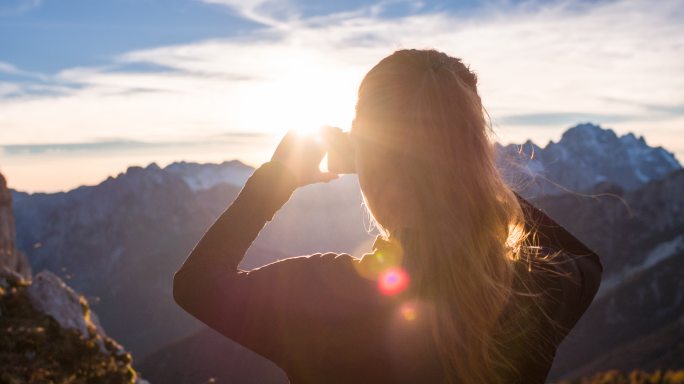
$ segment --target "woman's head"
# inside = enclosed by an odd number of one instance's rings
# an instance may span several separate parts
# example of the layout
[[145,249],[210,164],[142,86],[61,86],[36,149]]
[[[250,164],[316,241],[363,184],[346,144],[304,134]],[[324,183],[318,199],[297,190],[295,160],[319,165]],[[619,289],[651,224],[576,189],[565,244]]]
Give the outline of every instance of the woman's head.
[[[477,91],[477,78],[460,60],[434,50],[401,50],[383,59],[365,77],[360,87],[356,118],[351,132],[358,145],[357,168],[367,204],[380,226],[390,231],[402,227],[419,226],[426,217],[437,221],[443,213],[441,204],[430,204],[420,199],[428,195],[439,201],[457,196],[462,199],[472,199],[470,195],[490,174],[494,173],[492,152],[482,106]],[[397,210],[396,206],[404,206],[405,210]],[[448,196],[434,196],[441,192]]]
[[430,314],[434,338],[446,369],[463,382],[490,382],[496,379],[494,366],[502,363],[498,346],[492,336],[496,323],[511,295],[514,273],[513,262],[519,258],[520,245],[524,239],[522,211],[512,191],[504,184],[496,167],[489,127],[477,88],[477,77],[458,59],[434,50],[400,50],[382,60],[365,76],[360,86],[356,114],[351,136],[357,145],[357,169],[365,203],[382,235],[401,244],[405,251],[405,267],[409,272],[413,291],[424,299],[435,301],[435,313]]

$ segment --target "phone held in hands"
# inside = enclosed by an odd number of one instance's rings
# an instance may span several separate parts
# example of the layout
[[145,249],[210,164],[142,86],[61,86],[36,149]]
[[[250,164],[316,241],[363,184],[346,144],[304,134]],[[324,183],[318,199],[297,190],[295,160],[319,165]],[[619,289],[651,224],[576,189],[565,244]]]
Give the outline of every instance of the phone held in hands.
[[355,158],[355,154],[354,147],[349,136],[349,132],[343,132],[341,129],[333,127],[327,127],[325,136],[328,144],[328,159],[327,167],[329,172],[340,174],[347,174],[356,173]]

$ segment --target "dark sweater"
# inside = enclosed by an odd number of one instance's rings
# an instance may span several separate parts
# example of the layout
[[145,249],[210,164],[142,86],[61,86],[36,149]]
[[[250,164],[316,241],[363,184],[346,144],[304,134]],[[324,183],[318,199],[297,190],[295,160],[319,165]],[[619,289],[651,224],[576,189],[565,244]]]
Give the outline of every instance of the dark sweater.
[[[268,162],[256,170],[235,200],[202,238],[174,278],[174,298],[181,307],[215,330],[272,361],[284,370],[292,383],[436,383],[444,380],[426,317],[421,315],[426,303],[408,299],[402,294],[387,295],[380,292],[377,281],[363,277],[359,272],[369,260],[387,245],[381,240],[376,240],[374,253],[358,259],[346,254],[322,253],[284,259],[250,271],[239,270],[238,266],[247,250],[263,227],[289,198],[296,188],[294,176],[279,162]],[[588,307],[598,289],[602,268],[598,256],[540,211],[521,199],[529,223],[536,229],[543,252],[563,251],[550,266],[524,265],[523,277],[514,287],[532,290],[538,297],[521,296],[502,318],[502,323],[517,316],[529,317],[528,328],[500,336],[505,353],[516,366],[518,376],[511,375],[511,382],[542,383],[547,375],[558,345]]]

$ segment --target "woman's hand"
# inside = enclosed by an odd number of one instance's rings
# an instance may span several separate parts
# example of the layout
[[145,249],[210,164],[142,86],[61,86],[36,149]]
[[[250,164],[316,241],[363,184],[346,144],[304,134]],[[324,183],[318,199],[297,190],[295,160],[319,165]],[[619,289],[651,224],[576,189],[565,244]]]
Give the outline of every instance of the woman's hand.
[[278,161],[285,165],[293,174],[296,177],[298,186],[302,186],[318,182],[328,182],[337,178],[339,175],[328,172],[320,172],[319,165],[326,152],[323,141],[318,135],[300,134],[289,130],[277,147],[272,157],[271,161]]

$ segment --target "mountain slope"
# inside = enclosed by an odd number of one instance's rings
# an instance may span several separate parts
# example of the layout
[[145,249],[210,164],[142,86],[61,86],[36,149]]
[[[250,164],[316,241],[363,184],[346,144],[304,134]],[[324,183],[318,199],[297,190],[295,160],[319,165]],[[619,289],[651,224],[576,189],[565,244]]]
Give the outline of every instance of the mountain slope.
[[[679,170],[663,180],[652,182],[638,189],[626,192],[621,196],[600,193],[593,196],[565,195],[540,198],[534,201],[553,217],[599,254],[604,265],[604,278],[597,297],[560,349],[552,373],[552,377],[574,377],[613,368],[618,356],[626,356],[618,367],[623,369],[646,368],[682,368],[680,364],[660,353],[662,346],[652,346],[648,348],[637,340],[660,340],[665,329],[675,327],[669,333],[673,338],[683,334],[676,327],[684,316],[684,206],[684,170]],[[673,348],[684,343],[683,338],[669,340]],[[635,343],[645,349],[635,350],[631,343]],[[637,366],[628,366],[638,359],[642,363]]]

